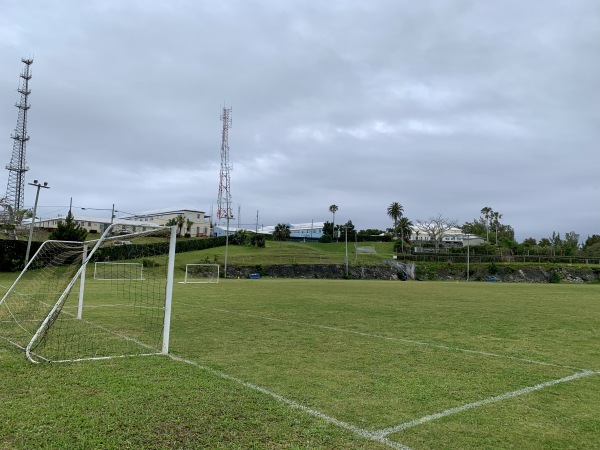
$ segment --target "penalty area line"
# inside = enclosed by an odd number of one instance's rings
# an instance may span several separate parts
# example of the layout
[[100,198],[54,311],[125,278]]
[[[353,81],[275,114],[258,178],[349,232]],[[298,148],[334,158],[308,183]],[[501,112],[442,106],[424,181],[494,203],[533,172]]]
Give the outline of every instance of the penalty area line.
[[269,396],[282,403],[325,421],[329,423],[352,432],[364,438],[381,443],[397,450],[412,450],[411,448],[389,439],[380,432],[375,432],[360,428],[348,423],[301,404],[293,400],[289,399],[269,390],[207,366],[192,360],[186,359],[169,353],[168,355],[172,360],[188,364],[210,373],[220,378],[240,384],[250,389]]
[[403,423],[396,426],[373,432],[374,434],[385,437],[393,433],[397,432],[435,420],[466,411],[493,403],[516,397],[556,385],[597,374],[600,374],[600,372],[588,370],[585,370],[563,378],[553,380],[495,396],[453,408],[447,409],[443,411]]

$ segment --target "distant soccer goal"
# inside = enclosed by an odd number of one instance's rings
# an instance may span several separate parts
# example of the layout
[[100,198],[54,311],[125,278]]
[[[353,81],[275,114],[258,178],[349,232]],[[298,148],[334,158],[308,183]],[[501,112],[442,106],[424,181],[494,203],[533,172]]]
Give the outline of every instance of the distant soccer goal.
[[377,254],[377,252],[374,246],[355,246],[355,250],[356,254]]
[[184,283],[218,283],[219,279],[220,270],[218,264],[186,264],[185,273]]
[[[0,341],[8,342],[24,350],[27,358],[33,362],[58,362],[140,355],[168,353],[175,250],[176,227],[161,227],[124,235],[113,225],[108,228],[100,239],[86,242],[45,241],[0,301]],[[115,245],[119,240],[127,239],[130,245]]]
[[143,263],[124,263],[102,262],[94,262],[94,279],[99,280],[143,280]]

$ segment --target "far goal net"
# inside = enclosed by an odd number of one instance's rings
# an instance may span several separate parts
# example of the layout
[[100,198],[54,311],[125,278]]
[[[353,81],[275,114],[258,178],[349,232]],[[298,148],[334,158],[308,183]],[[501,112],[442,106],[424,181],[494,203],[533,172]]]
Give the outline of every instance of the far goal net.
[[[86,242],[45,241],[0,301],[0,338],[24,350],[28,359],[34,362],[57,362],[164,353],[168,353],[169,334],[175,248],[176,227],[160,227],[123,235],[116,224],[110,226],[100,239]],[[132,245],[118,245],[118,240],[129,240]]]
[[218,283],[219,279],[219,264],[186,264],[185,273],[184,283]]
[[355,246],[355,250],[356,254],[377,254],[376,248],[373,246]]

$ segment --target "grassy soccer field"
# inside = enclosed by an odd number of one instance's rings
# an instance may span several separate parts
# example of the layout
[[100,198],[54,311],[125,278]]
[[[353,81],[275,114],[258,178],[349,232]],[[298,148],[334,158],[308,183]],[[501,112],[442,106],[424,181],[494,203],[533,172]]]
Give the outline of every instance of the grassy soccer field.
[[600,287],[596,285],[412,282],[325,280],[221,280],[219,284],[175,285],[170,358],[162,356],[129,358],[70,364],[29,365],[16,350],[0,343],[0,448],[323,448],[499,449],[504,448],[596,448],[600,446]]

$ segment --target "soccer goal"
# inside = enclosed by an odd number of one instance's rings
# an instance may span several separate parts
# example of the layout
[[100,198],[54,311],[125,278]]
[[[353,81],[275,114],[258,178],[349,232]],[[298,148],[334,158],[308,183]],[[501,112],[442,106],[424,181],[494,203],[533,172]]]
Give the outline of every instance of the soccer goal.
[[359,246],[355,245],[355,253],[358,254],[377,254],[376,248],[373,246]]
[[185,273],[184,283],[219,283],[219,275],[220,273],[218,264],[186,264]]
[[[28,359],[34,362],[56,362],[168,353],[175,249],[176,227],[159,227],[122,236],[116,225],[111,225],[100,239],[85,242],[45,241],[0,301],[0,338],[24,350]],[[132,245],[115,245],[115,241],[127,239]]]

